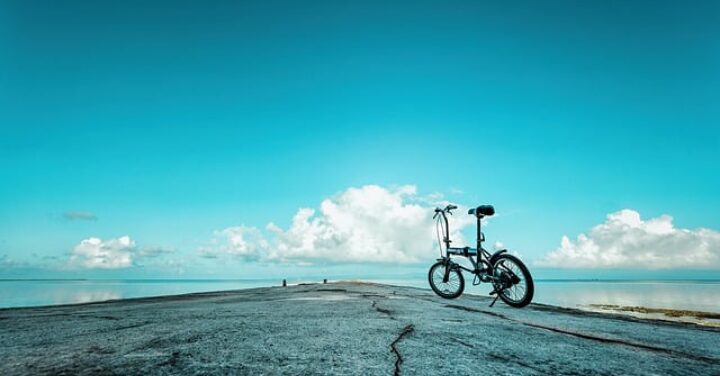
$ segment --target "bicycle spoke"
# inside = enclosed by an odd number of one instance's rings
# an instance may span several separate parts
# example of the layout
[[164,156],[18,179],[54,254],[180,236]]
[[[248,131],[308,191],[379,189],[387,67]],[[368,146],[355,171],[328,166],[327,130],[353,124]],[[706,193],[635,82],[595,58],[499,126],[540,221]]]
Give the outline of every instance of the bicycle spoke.
[[458,292],[461,288],[461,284],[459,272],[452,270],[448,271],[448,278],[446,282],[443,282],[447,269],[443,266],[439,266],[433,271],[431,279],[432,279],[432,283],[436,289],[444,294],[452,295]]
[[516,302],[522,301],[527,293],[527,284],[524,273],[520,267],[511,260],[502,259],[496,266],[496,268],[517,278],[518,282],[511,285],[502,290],[501,293],[509,300]]

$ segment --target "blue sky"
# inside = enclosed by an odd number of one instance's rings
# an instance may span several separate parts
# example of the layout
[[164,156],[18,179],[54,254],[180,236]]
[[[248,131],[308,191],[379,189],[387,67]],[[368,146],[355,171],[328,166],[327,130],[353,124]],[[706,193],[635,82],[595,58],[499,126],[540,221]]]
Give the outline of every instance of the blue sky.
[[[181,264],[185,276],[255,276],[277,266],[284,273],[309,273],[302,265],[277,265],[244,258],[197,258],[206,248],[223,248],[217,234],[230,227],[245,226],[264,230],[268,222],[288,230],[299,208],[319,208],[323,200],[341,197],[349,189],[374,185],[390,191],[409,184],[417,188],[413,200],[439,193],[446,200],[469,206],[491,202],[500,214],[488,228],[488,239],[518,250],[527,260],[539,260],[560,247],[563,235],[572,239],[607,221],[608,215],[629,208],[648,220],[670,214],[677,229],[720,229],[720,154],[720,41],[720,5],[716,2],[438,2],[187,2],[4,1],[0,6],[0,237],[1,274],[33,277],[62,273],[98,276],[172,275],[173,266]],[[84,269],[65,265],[85,238],[117,239],[130,236],[134,267]],[[138,255],[144,249],[168,250],[143,262]],[[95,220],[68,220],[76,212],[93,213]],[[362,275],[374,266],[351,267],[337,265]],[[710,241],[710,252],[718,259],[717,243]]]

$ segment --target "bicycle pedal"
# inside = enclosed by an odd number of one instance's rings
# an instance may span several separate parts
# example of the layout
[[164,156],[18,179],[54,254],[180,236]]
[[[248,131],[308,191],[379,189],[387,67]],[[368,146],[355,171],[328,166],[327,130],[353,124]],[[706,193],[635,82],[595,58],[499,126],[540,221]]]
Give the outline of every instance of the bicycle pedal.
[[495,295],[498,293],[496,290],[493,291],[489,293],[490,296]]

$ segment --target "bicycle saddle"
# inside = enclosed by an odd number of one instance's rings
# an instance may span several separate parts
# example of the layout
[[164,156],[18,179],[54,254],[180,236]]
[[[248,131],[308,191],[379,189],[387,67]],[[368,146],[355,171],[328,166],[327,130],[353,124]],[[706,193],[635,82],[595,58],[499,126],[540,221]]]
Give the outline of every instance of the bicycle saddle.
[[493,206],[491,205],[481,205],[476,208],[473,208],[468,211],[469,216],[470,215],[475,215],[479,217],[482,216],[491,216],[495,214],[495,210]]

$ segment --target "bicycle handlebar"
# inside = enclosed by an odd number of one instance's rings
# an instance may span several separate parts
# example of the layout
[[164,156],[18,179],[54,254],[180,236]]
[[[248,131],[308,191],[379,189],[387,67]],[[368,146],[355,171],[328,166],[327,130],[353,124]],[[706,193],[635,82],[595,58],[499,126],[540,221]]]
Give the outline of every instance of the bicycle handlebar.
[[435,208],[435,213],[442,213],[440,212],[452,214],[450,210],[454,210],[458,208],[458,206],[450,204],[445,207],[446,208],[441,209],[439,208]]

